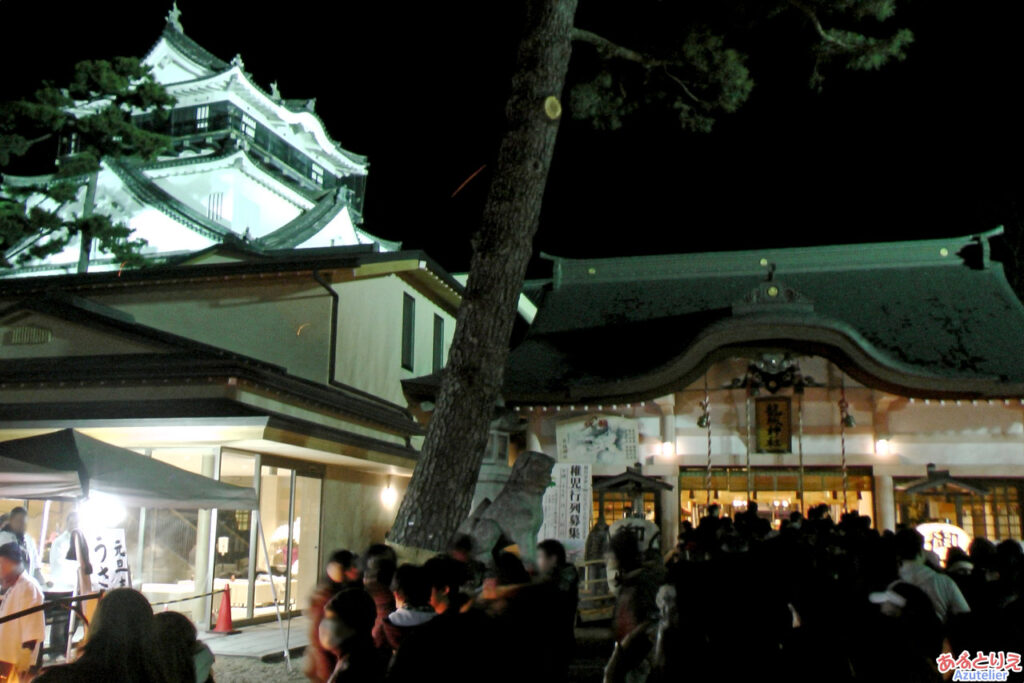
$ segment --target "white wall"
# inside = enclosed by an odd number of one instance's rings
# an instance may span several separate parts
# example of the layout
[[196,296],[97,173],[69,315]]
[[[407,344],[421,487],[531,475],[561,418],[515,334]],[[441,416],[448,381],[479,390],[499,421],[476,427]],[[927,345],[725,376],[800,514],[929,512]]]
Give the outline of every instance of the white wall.
[[129,312],[140,323],[284,367],[291,374],[322,383],[327,382],[331,313],[331,300],[322,287],[311,279],[281,279],[285,281],[258,280],[161,286],[139,287],[106,295],[96,294],[91,297],[99,302]]
[[[391,526],[408,484],[408,479],[397,477],[390,478],[339,467],[329,467],[323,482],[321,537],[322,556],[326,557],[336,549],[347,549],[361,555],[370,544],[384,542],[385,535]],[[398,493],[398,498],[393,507],[385,507],[380,495],[390,481]]]
[[[334,286],[339,295],[339,326],[336,375],[339,381],[369,392],[401,405],[406,403],[400,382],[404,379],[430,374],[432,370],[433,346],[433,316],[440,314],[445,322],[445,359],[453,336],[455,321],[453,317],[398,276],[390,276],[340,283]],[[403,309],[403,296],[407,292],[416,300],[414,370],[410,371],[401,368],[401,352]]]

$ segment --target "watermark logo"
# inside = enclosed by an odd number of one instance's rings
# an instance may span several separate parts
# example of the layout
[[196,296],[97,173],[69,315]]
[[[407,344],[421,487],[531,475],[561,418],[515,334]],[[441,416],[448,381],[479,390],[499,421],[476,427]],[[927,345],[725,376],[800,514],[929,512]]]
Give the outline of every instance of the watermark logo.
[[1022,671],[1021,662],[1021,654],[1014,652],[991,652],[987,653],[977,652],[973,658],[968,651],[964,651],[956,658],[950,653],[943,653],[935,659],[939,673],[946,674],[953,671],[952,681],[1007,681],[1010,672],[1018,673]]

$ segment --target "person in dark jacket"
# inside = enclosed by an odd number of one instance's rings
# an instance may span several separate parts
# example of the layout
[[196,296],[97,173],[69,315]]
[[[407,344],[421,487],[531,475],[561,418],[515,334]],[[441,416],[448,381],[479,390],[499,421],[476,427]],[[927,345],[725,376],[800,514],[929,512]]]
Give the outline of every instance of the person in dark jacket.
[[324,614],[319,627],[318,640],[321,647],[332,654],[336,663],[326,683],[379,683],[383,680],[385,672],[384,666],[373,644],[372,630],[376,615],[376,606],[365,589],[354,587],[344,589],[331,598],[324,608]]
[[613,536],[610,543],[610,554],[618,572],[616,583],[616,603],[613,615],[613,628],[616,644],[614,652],[606,670],[606,680],[615,683],[626,680],[626,676],[631,672],[639,672],[641,676],[650,671],[658,621],[660,616],[656,598],[660,580],[651,567],[645,565],[635,535],[631,529],[625,527]]
[[575,565],[568,563],[564,546],[557,540],[547,539],[537,545],[537,567],[541,585],[549,599],[557,604],[559,620],[556,630],[557,644],[554,651],[557,659],[558,678],[566,678],[576,648],[575,629],[579,596],[579,574]]
[[363,564],[363,577],[364,587],[373,599],[377,608],[377,617],[373,630],[373,638],[376,647],[386,653],[385,660],[390,659],[391,649],[384,632],[384,620],[397,608],[391,588],[397,566],[396,552],[385,544],[376,544],[369,547],[364,555]]
[[441,614],[451,611],[458,612],[465,606],[469,599],[462,591],[468,580],[468,569],[465,564],[447,555],[439,555],[428,560],[424,565],[431,587],[431,594],[430,603],[436,613]]
[[436,616],[436,612],[430,604],[431,591],[430,580],[424,567],[404,563],[396,572],[392,585],[397,609],[384,620],[383,629],[388,642],[394,651],[398,651],[405,639]]
[[325,567],[325,575],[311,597],[310,606],[306,613],[310,623],[310,644],[306,650],[305,674],[311,681],[322,683],[328,679],[335,667],[336,662],[330,652],[320,647],[318,638],[320,621],[323,617],[324,607],[335,594],[348,587],[361,587],[362,583],[357,556],[348,550],[336,550],[331,554]]
[[417,683],[428,680],[442,680],[446,683],[477,683],[494,663],[485,659],[492,655],[495,639],[490,636],[490,622],[481,610],[470,610],[469,598],[459,590],[465,585],[466,569],[464,564],[448,556],[441,555],[427,561],[424,567],[431,585],[431,603],[438,615],[403,639],[401,648],[396,652],[387,677],[388,683]]

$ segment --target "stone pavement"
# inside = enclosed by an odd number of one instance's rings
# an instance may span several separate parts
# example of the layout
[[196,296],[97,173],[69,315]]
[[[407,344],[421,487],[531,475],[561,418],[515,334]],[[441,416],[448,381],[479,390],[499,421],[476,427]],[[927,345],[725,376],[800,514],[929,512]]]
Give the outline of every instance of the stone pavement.
[[[252,683],[270,681],[303,681],[301,648],[292,650],[291,672],[283,658],[283,645],[276,622],[246,627],[241,634],[226,636],[215,634],[202,634],[202,638],[218,656],[214,668],[214,675],[218,683]],[[611,652],[611,634],[608,629],[588,627],[577,629],[578,648],[570,673],[570,683],[601,683],[604,665]],[[292,620],[292,638],[289,643],[293,649],[301,642],[303,648],[307,642],[306,631],[308,624],[304,619],[297,618]]]
[[290,620],[290,633],[288,620],[283,620],[280,626],[276,620],[274,621],[240,628],[240,633],[229,635],[214,633],[201,633],[199,637],[204,641],[218,659],[223,656],[253,658],[261,661],[284,660],[285,641],[293,658],[301,658],[302,652],[309,643],[308,636],[309,623],[306,617],[295,617]]

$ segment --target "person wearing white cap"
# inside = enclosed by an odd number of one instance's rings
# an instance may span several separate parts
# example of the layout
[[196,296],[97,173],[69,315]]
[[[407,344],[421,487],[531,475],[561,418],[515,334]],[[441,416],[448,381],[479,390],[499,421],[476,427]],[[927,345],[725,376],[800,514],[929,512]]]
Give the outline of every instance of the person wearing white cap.
[[[36,663],[45,635],[45,614],[41,611],[0,623],[0,669],[9,669],[7,681],[12,682],[29,679],[29,673]],[[8,543],[0,547],[0,580],[6,590],[0,602],[0,619],[44,603],[43,591],[38,584],[25,570],[25,553],[17,543]]]

